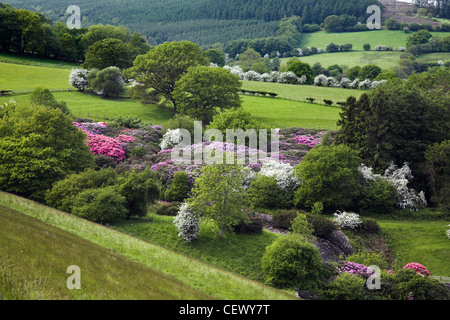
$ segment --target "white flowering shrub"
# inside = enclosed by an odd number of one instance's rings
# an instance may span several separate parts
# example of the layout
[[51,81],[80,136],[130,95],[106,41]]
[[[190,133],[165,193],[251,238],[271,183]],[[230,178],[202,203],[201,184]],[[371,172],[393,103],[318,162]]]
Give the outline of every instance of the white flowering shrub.
[[260,81],[263,82],[270,82],[269,80],[271,77],[269,73],[264,73],[260,75]]
[[324,80],[324,85],[328,87],[334,87],[339,86],[339,82],[333,77],[326,77],[325,82]]
[[447,238],[450,239],[450,230],[449,228],[446,232]]
[[358,226],[362,224],[362,220],[361,222],[359,215],[357,213],[349,212],[345,212],[336,211],[333,215],[335,216],[334,220],[341,229],[350,229],[355,230]]
[[270,77],[268,79],[269,81],[267,82],[277,83],[278,81],[279,76],[279,72],[277,71],[273,71],[269,73]]
[[166,133],[164,135],[160,144],[160,147],[162,150],[171,149],[182,141],[183,137],[182,133],[180,129],[168,129]]
[[444,66],[444,62],[441,60],[440,60],[437,62],[438,66]]
[[387,49],[387,47],[383,45],[378,45],[374,47],[374,50],[377,51],[386,51]]
[[365,80],[359,83],[359,89],[371,89],[372,87],[372,81],[368,79],[365,79]]
[[359,87],[360,80],[357,78],[351,82],[349,86],[349,88],[354,89],[358,89]]
[[257,72],[253,70],[249,70],[243,74],[243,80],[252,81],[261,81],[261,75]]
[[296,48],[297,52],[298,52],[298,56],[303,56],[303,50],[299,48]]
[[321,74],[321,75],[316,76],[314,80],[314,85],[319,86],[323,86],[325,83],[327,78],[326,76]]
[[198,217],[193,211],[187,203],[183,203],[180,207],[178,213],[174,219],[173,222],[178,231],[178,236],[182,237],[186,242],[190,242],[198,237],[200,229],[200,222]]
[[405,47],[400,46],[400,47],[397,48],[398,51],[402,51],[402,52],[406,50]]
[[245,167],[242,169],[243,177],[243,186],[244,190],[248,190],[250,188],[251,184],[252,181],[256,179],[257,175],[257,173],[249,167]]
[[299,181],[295,174],[293,166],[287,163],[283,163],[283,162],[271,159],[263,163],[262,168],[261,166],[260,174],[269,177],[274,177],[276,180],[279,187],[286,190],[290,188],[294,188],[299,185]]
[[287,72],[283,72],[279,73],[278,80],[279,83],[288,84],[297,84],[298,82],[298,77],[293,72],[289,71]]
[[352,81],[349,79],[345,77],[343,77],[340,82],[339,85],[342,88],[349,88]]
[[373,89],[386,82],[386,80],[382,79],[384,80],[377,81],[373,81],[372,83],[372,87]]
[[233,74],[239,77],[240,80],[243,80],[244,76],[244,74],[243,69],[238,66],[231,67],[229,66],[222,67],[228,70]]
[[307,79],[306,75],[303,75],[299,78],[297,78],[297,84],[303,85],[306,84]]
[[83,91],[89,88],[89,84],[87,79],[88,71],[89,70],[83,69],[72,69],[72,70],[69,77],[69,84],[81,91]]
[[409,209],[417,212],[419,205],[428,205],[423,191],[417,194],[415,190],[411,188],[408,188],[408,183],[413,177],[411,170],[406,162],[400,169],[392,163],[385,171],[383,175],[373,174],[372,170],[373,169],[362,164],[358,169],[358,170],[366,181],[373,181],[376,177],[380,177],[389,181],[390,181],[397,191],[397,207],[404,209]]

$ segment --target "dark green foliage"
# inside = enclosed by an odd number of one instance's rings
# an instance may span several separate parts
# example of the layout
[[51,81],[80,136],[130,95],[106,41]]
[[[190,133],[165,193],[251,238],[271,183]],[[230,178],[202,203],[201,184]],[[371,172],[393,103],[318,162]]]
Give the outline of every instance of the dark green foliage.
[[271,245],[266,248],[266,252],[263,257],[261,266],[265,282],[280,287],[297,287],[302,289],[317,286],[317,282],[322,278],[323,268],[321,257],[318,249],[311,244],[303,240],[297,236],[286,236],[278,239]]
[[123,75],[121,70],[117,67],[111,66],[99,71],[97,69],[93,69],[89,72],[88,76],[88,80],[90,87],[101,95],[106,97],[113,96],[118,98],[120,93],[124,92],[125,89]]
[[362,222],[363,223],[358,226],[357,231],[364,234],[377,234],[380,232],[380,228],[378,224],[375,219],[369,218],[362,218],[361,220]]
[[309,214],[306,216],[308,221],[311,225],[313,229],[313,234],[319,237],[326,238],[328,234],[334,230],[338,229],[337,228],[334,222],[326,217],[319,215]]
[[276,208],[280,206],[281,195],[282,191],[274,177],[269,177],[262,175],[255,180],[251,182],[251,185],[247,192],[251,203],[255,208]]
[[190,191],[190,177],[188,173],[183,171],[179,171],[174,173],[172,183],[170,190],[170,199],[166,199],[166,200],[171,201],[183,202],[185,199],[189,197]]
[[98,169],[110,168],[114,168],[118,165],[117,164],[113,157],[106,156],[102,154],[96,154],[94,158],[95,164]]
[[87,189],[97,189],[106,187],[116,185],[118,181],[118,175],[114,169],[109,168],[96,171],[92,169],[86,171],[79,174],[73,174],[62,180],[55,183],[47,193],[45,200],[47,204],[65,212],[72,212],[73,202],[77,194]]
[[109,186],[109,187],[94,189],[88,189],[79,193],[75,198],[72,213],[83,218],[96,222],[110,222],[118,218],[123,218],[127,211],[125,198],[118,192],[114,186]]
[[[361,164],[361,160],[358,156],[356,151],[344,145],[329,146],[322,146],[313,149],[306,155],[301,163],[296,168],[297,174],[302,181],[302,183],[295,195],[294,200],[297,206],[311,207],[316,201],[321,201],[325,208],[341,209],[346,208],[352,208],[359,193],[359,188],[358,184],[359,178],[358,166]],[[339,189],[339,193],[334,191]]]
[[319,297],[322,300],[365,300],[364,296],[366,292],[364,290],[366,282],[363,278],[344,272],[337,276],[334,280],[328,283],[324,290],[320,292]]
[[363,48],[365,51],[370,51],[371,47],[371,45],[369,44],[365,44],[364,43]]
[[239,95],[239,91],[241,84],[238,77],[234,75],[228,70],[218,67],[213,68],[205,66],[190,67],[175,84],[175,88],[172,95],[178,106],[178,111],[182,114],[190,116],[207,124],[212,120],[214,115],[223,110],[241,107],[241,100]]
[[308,63],[304,63],[300,61],[296,61],[291,64],[290,65],[287,70],[297,74],[295,75],[299,77],[306,76],[306,84],[312,84],[314,81],[314,72],[311,67]]
[[381,68],[375,65],[367,65],[363,67],[362,67],[359,73],[358,78],[362,80],[368,79],[373,80],[382,72]]
[[353,80],[359,77],[359,74],[361,70],[361,67],[359,66],[354,66],[346,71],[346,76],[351,80]]
[[428,148],[425,154],[427,179],[429,183],[431,191],[433,204],[437,203],[446,207],[450,207],[450,140],[446,140],[442,142],[434,144]]
[[124,117],[120,116],[107,124],[110,126],[121,128],[126,127],[124,128],[133,129],[138,129],[142,127],[143,127],[142,119],[129,116],[130,117]]
[[424,166],[425,158],[424,154],[428,146],[449,138],[450,114],[448,107],[450,103],[448,92],[448,85],[450,76],[450,71],[441,69],[432,74],[426,73],[412,76],[405,82],[397,81],[393,79],[387,84],[379,86],[368,94],[364,94],[357,100],[351,97],[347,99],[346,105],[342,109],[341,118],[338,122],[340,128],[336,137],[336,142],[346,144],[358,152],[365,164],[372,167],[376,170],[383,170],[388,167],[391,161],[397,164],[408,162],[415,177],[413,186],[417,191],[426,189]]
[[361,213],[366,213],[383,214],[392,212],[395,208],[397,201],[397,191],[390,181],[379,177],[378,177],[373,181],[365,181],[361,190],[360,200],[358,202],[358,206]]
[[298,213],[297,210],[289,210],[282,209],[275,211],[275,212],[272,217],[273,221],[277,226],[287,230],[291,227],[293,220],[297,217]]
[[177,103],[173,95],[175,84],[187,71],[191,67],[202,65],[206,65],[208,61],[204,55],[199,45],[187,41],[171,42],[166,42],[154,48],[147,53],[136,58],[131,68],[125,71],[125,76],[130,79],[134,79],[140,84],[133,87],[131,91],[134,98],[142,101],[155,103],[160,102],[164,98],[172,103],[175,112],[177,112]]
[[96,68],[101,70],[112,66],[118,67],[120,69],[128,68],[132,65],[131,54],[130,50],[125,43],[118,39],[107,38],[94,43],[88,49],[86,53],[85,60],[83,64],[83,68],[88,69]]
[[120,181],[120,185],[118,188],[119,193],[126,199],[125,206],[127,210],[125,217],[128,219],[132,216],[147,216],[147,205],[155,200],[160,194],[160,189],[157,183],[155,175],[148,170],[138,173],[135,171],[126,172],[125,177]]
[[39,87],[34,89],[30,95],[30,103],[31,103],[37,106],[39,105],[49,107],[56,109],[60,109],[63,113],[67,115],[71,115],[71,112],[64,101],[57,101],[49,89],[41,87]]
[[172,216],[176,216],[178,213],[181,203],[179,202],[173,202],[167,205],[163,205],[159,208],[157,209],[156,213],[159,215]]
[[245,221],[240,222],[240,223],[233,226],[234,232],[237,234],[261,234],[263,229],[263,223],[260,217],[253,216],[249,218],[249,222]]
[[218,49],[209,49],[204,52],[204,53],[211,63],[214,63],[221,67],[223,67],[225,64],[225,55],[223,51]]
[[14,193],[42,201],[47,189],[51,188],[52,184],[72,173],[79,172],[94,165],[93,157],[85,143],[85,135],[72,125],[72,119],[63,114],[60,110],[42,106],[22,105],[4,107],[0,113],[0,186],[1,190]]

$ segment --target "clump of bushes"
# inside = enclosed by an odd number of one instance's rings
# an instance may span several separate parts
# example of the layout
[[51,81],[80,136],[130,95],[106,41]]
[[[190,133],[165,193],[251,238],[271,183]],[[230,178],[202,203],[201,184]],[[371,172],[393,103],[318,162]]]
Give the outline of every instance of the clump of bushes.
[[325,269],[323,265],[320,253],[313,245],[303,240],[300,237],[291,235],[279,238],[271,245],[266,248],[266,252],[262,260],[262,268],[264,279],[266,283],[280,287],[295,286],[306,289],[317,286],[323,276]]
[[290,229],[293,221],[297,216],[298,212],[297,210],[292,210],[278,209],[272,216],[273,222],[279,227],[287,230]]
[[171,216],[175,216],[178,214],[181,204],[180,202],[173,202],[166,205],[163,205],[157,209],[156,213],[159,215]]
[[251,204],[256,208],[275,208],[280,206],[280,200],[282,197],[281,193],[282,191],[278,185],[275,177],[271,177],[259,175],[256,180],[252,181],[248,193]]
[[333,231],[337,229],[335,222],[323,216],[318,215],[308,214],[307,217],[308,222],[310,223],[313,229],[313,234],[319,237],[325,238]]
[[256,216],[250,216],[248,223],[247,221],[243,221],[233,226],[234,232],[237,234],[261,234],[263,229],[263,224],[262,219]]

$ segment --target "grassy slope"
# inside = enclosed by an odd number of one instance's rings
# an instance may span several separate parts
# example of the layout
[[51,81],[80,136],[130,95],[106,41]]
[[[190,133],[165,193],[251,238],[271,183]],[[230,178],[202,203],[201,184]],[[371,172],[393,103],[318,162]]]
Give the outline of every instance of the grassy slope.
[[74,216],[20,197],[0,192],[0,205],[16,210],[73,234],[144,264],[151,268],[159,271],[185,284],[206,294],[219,299],[278,300],[290,299],[295,298],[283,292],[248,279],[233,273],[228,272],[187,256],[179,254],[164,248],[111,229]]
[[23,55],[15,54],[0,52],[0,62],[19,64],[26,65],[31,65],[35,66],[48,67],[62,68],[66,69],[79,68],[81,64],[77,63],[67,62],[59,60],[40,58],[32,56]]
[[445,231],[448,229],[449,221],[442,220],[436,221],[424,221],[416,220],[412,221],[382,220],[377,220],[380,226],[387,235],[391,242],[390,245],[399,256],[403,264],[414,262],[420,263],[426,267],[432,275],[450,277],[450,241],[446,236]]
[[[0,247],[1,251],[0,268],[0,299],[84,299],[106,300],[123,299],[159,299],[209,299],[207,295],[184,284],[164,274],[103,247],[13,210],[0,206]],[[81,290],[69,290],[66,283],[69,276],[66,272],[69,265],[76,265],[80,267],[81,277]]]
[[339,117],[340,108],[334,107],[327,107],[323,105],[278,99],[266,98],[261,97],[243,96],[244,108],[252,114],[254,118],[274,128],[283,128],[296,127],[320,129],[336,129],[336,123]]
[[70,70],[59,68],[53,68],[37,66],[24,65],[9,63],[4,63],[0,62],[0,89],[23,90],[31,90],[36,87],[43,86],[49,88],[69,88],[70,86],[68,81],[69,79]]
[[[311,33],[306,33],[302,35],[300,47],[315,47],[325,49],[326,45],[331,43],[340,44],[344,44],[351,43],[353,46],[353,50],[363,50],[363,45],[369,43],[372,49],[378,45],[384,45],[388,47],[393,47],[394,50],[400,47],[406,47],[407,38],[414,33],[406,33],[400,30],[384,30],[377,30],[362,32],[326,33],[328,32],[322,31]],[[443,38],[444,37],[450,35],[450,32],[432,32],[431,35]]]

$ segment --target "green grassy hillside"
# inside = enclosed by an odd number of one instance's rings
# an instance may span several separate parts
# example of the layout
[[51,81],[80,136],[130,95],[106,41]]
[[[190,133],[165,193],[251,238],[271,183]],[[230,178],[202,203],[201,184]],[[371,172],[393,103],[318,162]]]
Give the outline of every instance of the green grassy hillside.
[[[211,297],[143,264],[69,233],[13,210],[0,206],[0,299],[40,300],[55,299],[87,299],[91,300],[140,299],[158,300],[165,299],[210,299]],[[67,278],[71,275],[65,272],[70,265],[76,265],[80,268],[81,276],[81,290],[68,290],[67,285]]]
[[[6,193],[0,191],[0,205],[15,210],[53,226],[89,241],[135,261],[143,264],[152,269],[163,273],[171,278],[181,282],[188,287],[193,288],[217,299],[254,300],[281,300],[294,298],[293,296],[236,274],[218,268],[206,263],[111,229],[107,227],[97,224],[23,198]],[[47,254],[45,259],[53,259]],[[52,242],[59,242],[58,238]],[[93,259],[93,263],[100,263]],[[22,236],[27,237],[26,233]]]
[[[312,33],[303,33],[300,47],[315,47],[325,49],[325,46],[330,43],[343,44],[351,43],[353,46],[353,50],[363,50],[363,45],[367,43],[370,44],[372,49],[378,45],[384,45],[388,47],[392,47],[395,51],[399,47],[406,47],[407,38],[413,34],[411,33],[406,33],[400,30],[390,30],[385,29],[381,30],[375,30],[363,32],[354,32],[330,33],[323,31]],[[437,36],[442,38],[450,35],[450,32],[431,32],[432,36]]]

